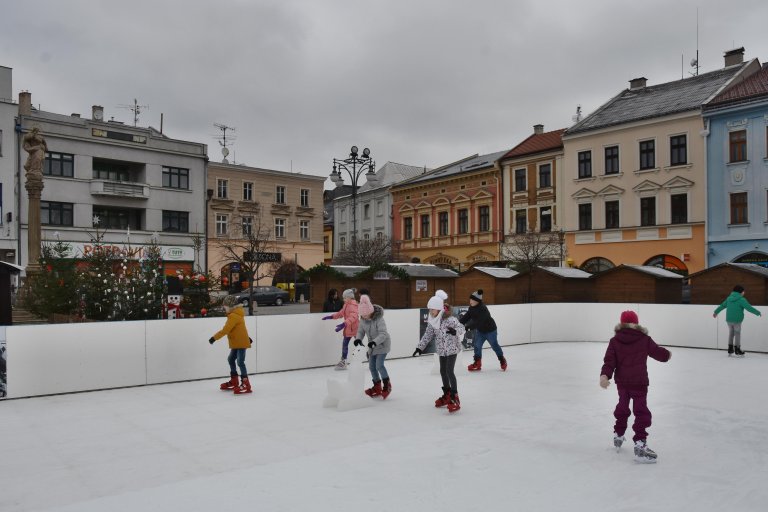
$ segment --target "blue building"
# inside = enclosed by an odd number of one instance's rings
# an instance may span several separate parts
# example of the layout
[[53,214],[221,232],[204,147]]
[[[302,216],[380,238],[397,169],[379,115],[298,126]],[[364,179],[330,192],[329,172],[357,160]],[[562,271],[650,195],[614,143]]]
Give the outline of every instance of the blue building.
[[707,168],[707,266],[711,267],[725,262],[754,263],[768,267],[768,65],[764,64],[760,70],[715,97],[704,105],[703,112],[706,142]]

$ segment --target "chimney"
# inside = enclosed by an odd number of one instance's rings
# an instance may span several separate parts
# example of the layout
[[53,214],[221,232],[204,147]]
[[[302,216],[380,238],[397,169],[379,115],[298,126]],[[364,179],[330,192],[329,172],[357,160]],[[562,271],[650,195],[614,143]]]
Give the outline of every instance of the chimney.
[[102,106],[97,105],[93,105],[92,108],[92,120],[99,121],[103,121],[104,117],[104,110]]
[[642,89],[646,87],[647,78],[643,77],[638,77],[640,78],[635,78],[629,81],[630,85],[630,86],[629,90],[632,91]]
[[538,135],[539,134],[543,134],[544,132],[544,125],[540,124],[537,124],[533,126],[534,130],[534,134]]
[[744,47],[734,49],[724,52],[724,66],[727,67],[734,65],[740,64],[744,62],[744,56],[745,50]]
[[75,118],[79,118],[82,116],[78,113],[73,113],[72,112],[71,117]]
[[19,115],[24,115],[28,116],[32,114],[32,110],[31,93],[27,91],[21,91],[19,95],[18,107]]

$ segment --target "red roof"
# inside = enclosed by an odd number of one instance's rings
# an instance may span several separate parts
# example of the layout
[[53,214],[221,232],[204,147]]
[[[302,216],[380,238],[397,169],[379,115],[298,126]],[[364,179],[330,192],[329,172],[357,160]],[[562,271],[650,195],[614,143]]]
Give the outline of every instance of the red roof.
[[531,135],[504,155],[501,159],[516,157],[548,151],[555,150],[563,148],[562,135],[566,129],[560,129],[554,131]]
[[739,83],[715,97],[707,106],[719,105],[739,102],[753,98],[763,96],[768,96],[768,68],[764,67],[757,72],[749,76],[743,81]]

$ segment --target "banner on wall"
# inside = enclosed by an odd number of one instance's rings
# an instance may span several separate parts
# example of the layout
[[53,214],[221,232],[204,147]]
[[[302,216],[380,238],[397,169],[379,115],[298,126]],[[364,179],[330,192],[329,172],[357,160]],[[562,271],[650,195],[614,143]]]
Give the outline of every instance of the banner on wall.
[[[428,321],[429,309],[425,308],[420,308],[419,322],[420,334],[420,340],[426,331]],[[463,350],[473,350],[473,330],[467,329],[461,343]],[[468,310],[468,306],[454,306],[452,309],[453,315],[459,318]],[[428,344],[423,353],[435,353],[436,349],[434,340]]]

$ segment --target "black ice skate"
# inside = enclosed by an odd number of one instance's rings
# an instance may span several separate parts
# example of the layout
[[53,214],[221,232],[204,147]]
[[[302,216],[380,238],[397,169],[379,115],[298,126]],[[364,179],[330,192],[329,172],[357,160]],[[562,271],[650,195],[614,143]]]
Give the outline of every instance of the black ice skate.
[[737,346],[735,347],[734,356],[737,357],[743,358],[745,354],[746,353],[741,350],[740,346]]

